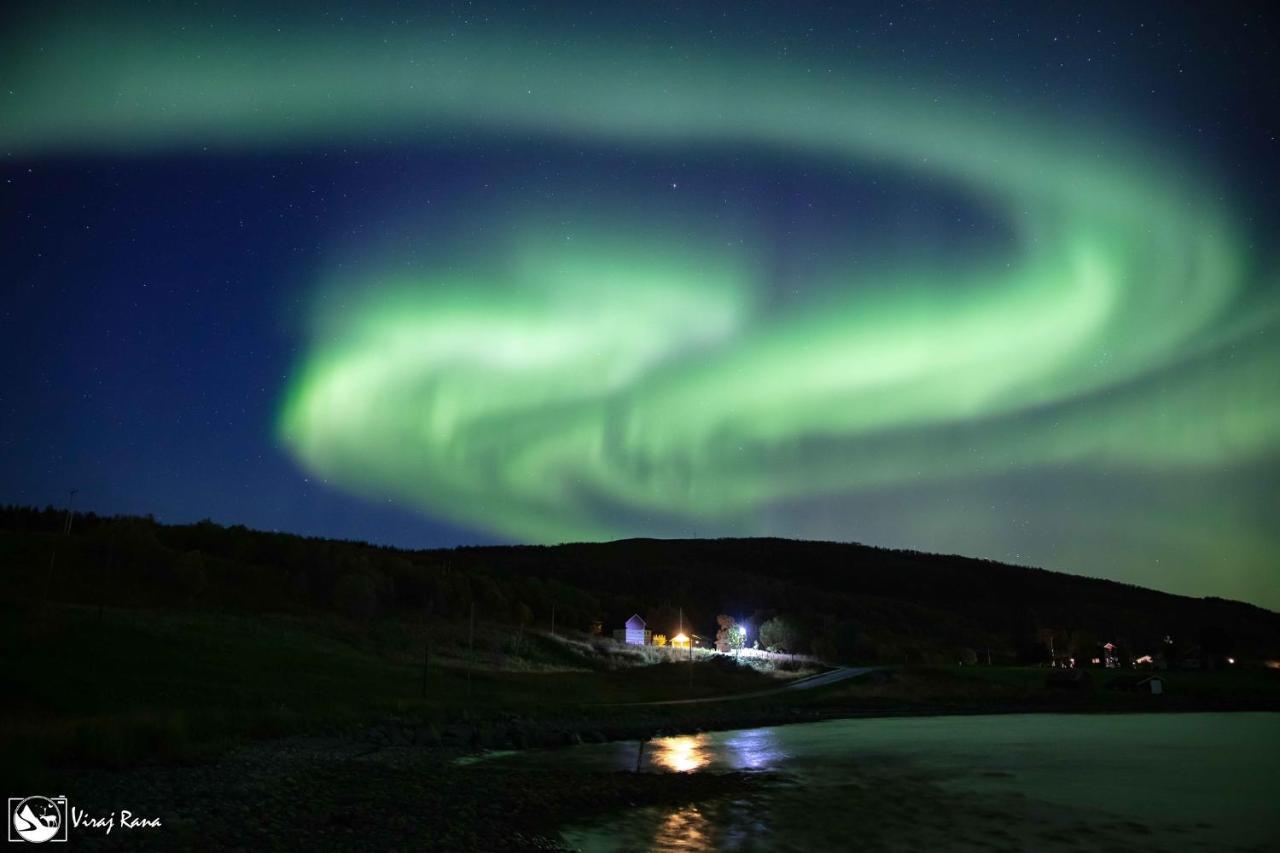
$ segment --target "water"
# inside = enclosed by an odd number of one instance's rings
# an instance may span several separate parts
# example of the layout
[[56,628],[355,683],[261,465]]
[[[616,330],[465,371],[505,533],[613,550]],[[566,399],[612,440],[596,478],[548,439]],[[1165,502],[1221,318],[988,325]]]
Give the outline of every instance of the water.
[[[1019,715],[856,719],[665,738],[648,743],[643,768],[649,772],[761,771],[779,775],[761,789],[708,802],[634,809],[562,829],[566,842],[586,851],[723,849],[736,850],[1235,850],[1280,850],[1280,713],[1227,714]],[[503,761],[601,769],[634,770],[638,744],[629,742],[507,756]]]

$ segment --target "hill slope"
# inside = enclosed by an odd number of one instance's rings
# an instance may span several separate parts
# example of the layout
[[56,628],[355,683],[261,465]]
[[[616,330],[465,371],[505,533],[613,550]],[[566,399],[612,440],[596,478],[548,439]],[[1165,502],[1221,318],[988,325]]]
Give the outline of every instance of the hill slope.
[[710,631],[714,614],[722,611],[758,626],[762,619],[781,612],[809,625],[809,634],[821,633],[821,622],[851,621],[859,636],[854,658],[866,660],[925,660],[965,647],[991,650],[994,657],[1031,663],[1049,652],[1043,647],[1056,640],[1057,651],[1114,641],[1136,655],[1161,651],[1180,657],[1207,651],[1253,658],[1275,657],[1280,639],[1280,615],[1242,602],[1184,597],[1110,581],[962,557],[882,549],[855,544],[772,539],[638,540],[539,547],[495,547],[455,549],[449,557],[453,564],[470,568],[489,567],[505,576],[539,576],[588,589],[602,599],[610,624],[618,624],[633,609],[671,621],[670,607],[681,606]]
[[951,662],[969,648],[997,662],[1036,662],[1054,651],[1091,657],[1099,643],[1113,641],[1134,656],[1162,651],[1178,659],[1207,652],[1255,660],[1280,658],[1280,615],[1241,602],[1188,598],[1103,580],[967,558],[882,549],[853,544],[772,539],[664,540],[641,539],[553,546],[497,546],[413,551],[215,525],[161,525],[148,518],[76,515],[70,535],[64,535],[65,515],[53,509],[0,508],[0,567],[8,597],[98,604],[262,611],[334,610],[361,621],[396,614],[446,619],[468,617],[474,605],[479,620],[548,626],[554,614],[560,628],[586,630],[598,619],[607,632],[638,611],[654,631],[673,634],[680,625],[705,637],[714,635],[717,614],[729,614],[747,624],[749,645],[763,621],[777,615],[792,624],[795,650],[866,662]]

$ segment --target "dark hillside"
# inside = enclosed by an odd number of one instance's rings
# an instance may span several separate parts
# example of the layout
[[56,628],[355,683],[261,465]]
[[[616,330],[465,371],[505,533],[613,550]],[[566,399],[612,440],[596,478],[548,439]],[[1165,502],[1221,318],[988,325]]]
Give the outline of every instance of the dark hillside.
[[1212,598],[1196,599],[1104,580],[957,556],[882,549],[855,544],[756,538],[711,540],[633,540],[540,547],[457,548],[452,557],[456,565],[501,567],[504,573],[548,577],[588,588],[613,607],[613,619],[625,618],[630,608],[657,610],[669,603],[695,609],[700,626],[722,611],[754,621],[779,612],[813,623],[833,618],[852,620],[859,629],[861,658],[886,659],[945,653],[957,647],[992,647],[993,656],[1033,663],[1056,632],[1069,643],[1084,637],[1126,645],[1136,656],[1166,647],[1166,636],[1181,656],[1204,651],[1206,631],[1234,657],[1274,658],[1280,641],[1280,615],[1248,604]]
[[997,662],[1039,663],[1053,651],[1090,660],[1108,640],[1126,657],[1161,653],[1171,660],[1221,664],[1229,655],[1244,663],[1280,658],[1280,615],[1238,602],[1183,597],[1102,580],[960,557],[881,549],[854,544],[767,539],[653,540],[410,551],[212,524],[164,525],[147,518],[76,515],[67,535],[64,512],[12,507],[0,509],[0,569],[10,598],[94,604],[245,611],[328,610],[362,622],[386,616],[456,618],[468,616],[473,605],[480,620],[548,626],[554,609],[558,627],[587,630],[599,619],[607,632],[638,611],[654,631],[674,634],[682,611],[686,628],[711,638],[721,612],[746,622],[751,643],[759,626],[774,616],[792,624],[795,650],[860,661],[946,663],[974,655]]

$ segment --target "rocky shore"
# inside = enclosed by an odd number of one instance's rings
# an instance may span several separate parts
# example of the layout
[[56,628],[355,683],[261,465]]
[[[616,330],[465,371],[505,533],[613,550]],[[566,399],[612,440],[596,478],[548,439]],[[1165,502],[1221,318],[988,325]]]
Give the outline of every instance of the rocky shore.
[[[73,772],[60,792],[91,815],[123,810],[163,820],[161,829],[73,830],[76,842],[95,849],[146,850],[339,850],[344,849],[563,850],[556,828],[604,812],[637,806],[705,804],[728,796],[741,797],[776,780],[764,773],[664,774],[545,769],[533,771],[495,763],[457,760],[483,751],[565,747],[580,743],[634,740],[712,730],[774,725],[859,716],[1017,713],[1034,711],[1093,712],[1104,710],[1082,697],[1027,704],[960,701],[924,705],[720,702],[670,706],[585,706],[576,711],[470,714],[464,711],[434,721],[392,716],[299,736],[246,743],[204,762]],[[1244,710],[1237,702],[1230,708],[1195,708],[1198,702],[1160,706],[1167,710]],[[1154,711],[1145,700],[1127,710]]]
[[114,830],[109,836],[94,830],[73,830],[76,843],[95,849],[144,850],[342,850],[346,849],[563,850],[555,828],[566,820],[631,806],[705,802],[729,793],[740,794],[768,781],[762,774],[673,774],[520,770],[485,764],[458,765],[454,750],[400,745],[372,746],[363,741],[323,738],[292,738],[244,747],[212,763],[194,766],[140,768],[123,773],[82,773],[67,792],[71,803],[95,815],[128,808],[136,814],[161,817],[161,829]]

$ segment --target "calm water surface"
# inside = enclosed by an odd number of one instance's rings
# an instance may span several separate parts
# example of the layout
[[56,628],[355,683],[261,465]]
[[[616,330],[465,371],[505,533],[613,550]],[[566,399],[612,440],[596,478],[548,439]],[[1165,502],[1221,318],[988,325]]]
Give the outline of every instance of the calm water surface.
[[[931,850],[1280,850],[1280,713],[1085,715],[1015,715],[844,720],[666,738],[648,743],[643,768],[647,772],[769,771],[780,775],[759,792],[677,807],[637,809],[562,829],[566,842],[584,850],[829,850],[836,849]],[[501,761],[601,769],[634,770],[638,744],[630,742],[513,755]]]

